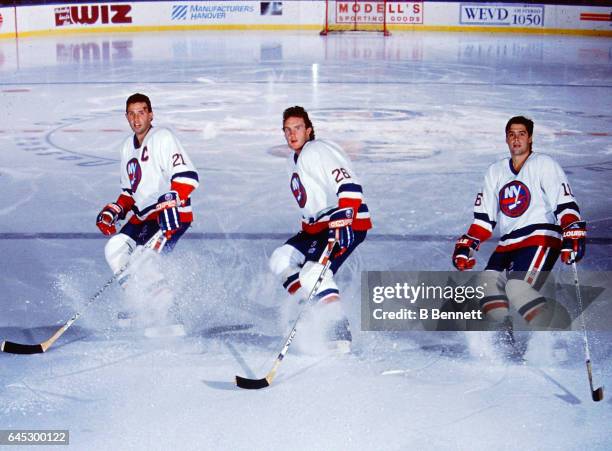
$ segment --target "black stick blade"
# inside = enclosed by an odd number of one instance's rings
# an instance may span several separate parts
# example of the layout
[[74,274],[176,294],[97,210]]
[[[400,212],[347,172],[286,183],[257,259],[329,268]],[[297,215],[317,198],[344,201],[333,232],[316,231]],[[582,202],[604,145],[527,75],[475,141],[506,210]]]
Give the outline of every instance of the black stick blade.
[[244,378],[240,376],[235,377],[236,384],[239,388],[248,389],[260,389],[270,386],[266,378],[258,379],[252,379]]
[[603,386],[598,388],[597,389],[592,391],[592,397],[593,401],[597,402],[603,400],[604,396]]
[[31,354],[44,353],[44,350],[41,344],[31,345],[26,345],[12,342],[8,341],[3,341],[0,347],[0,350],[6,353],[28,355],[26,354]]

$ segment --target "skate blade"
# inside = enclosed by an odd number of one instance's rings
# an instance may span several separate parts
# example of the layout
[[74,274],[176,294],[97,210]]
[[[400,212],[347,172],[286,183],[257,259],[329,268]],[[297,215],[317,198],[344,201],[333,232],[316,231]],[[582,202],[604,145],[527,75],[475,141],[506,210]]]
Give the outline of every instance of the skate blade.
[[174,325],[154,327],[149,327],[144,330],[144,336],[148,338],[156,338],[179,337],[186,336],[186,332],[183,325],[179,324],[174,324]]

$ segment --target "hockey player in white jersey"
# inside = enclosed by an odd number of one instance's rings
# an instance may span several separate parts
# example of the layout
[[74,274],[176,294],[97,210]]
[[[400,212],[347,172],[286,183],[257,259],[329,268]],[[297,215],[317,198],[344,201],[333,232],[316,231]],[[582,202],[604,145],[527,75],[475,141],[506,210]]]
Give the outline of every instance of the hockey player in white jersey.
[[[283,111],[283,131],[288,145],[293,151],[288,160],[291,190],[302,213],[302,230],[273,252],[269,262],[272,272],[282,279],[283,285],[288,292],[306,299],[324,268],[318,261],[328,243],[328,238],[333,237],[337,243],[330,268],[317,292],[317,305],[333,322],[327,334],[327,339],[338,344],[341,349],[347,350],[352,338],[348,322],[340,304],[340,294],[333,276],[352,252],[365,238],[368,230],[372,227],[369,210],[364,200],[362,189],[348,157],[340,147],[333,142],[315,139],[314,127],[306,111],[301,106],[295,106]],[[342,227],[336,227],[337,223],[342,223]]]
[[[188,155],[174,134],[168,129],[161,127],[152,127],[153,112],[150,100],[147,96],[137,93],[129,97],[126,102],[126,118],[134,134],[126,139],[121,148],[121,192],[116,201],[106,205],[97,216],[96,225],[104,235],[111,236],[105,247],[105,257],[112,271],[116,274],[125,266],[136,247],[145,244],[160,228],[166,236],[167,242],[163,251],[170,251],[189,227],[193,219],[190,196],[199,183],[198,174]],[[130,212],[131,216],[117,234],[116,228],[117,222],[126,218]],[[128,277],[121,276],[119,283],[124,286]]]
[[554,311],[550,303],[539,291],[558,257],[566,264],[579,261],[585,254],[586,227],[564,171],[552,158],[544,154],[534,152],[532,148],[534,122],[522,116],[510,118],[506,126],[506,140],[511,156],[491,165],[486,172],[483,189],[477,194],[474,205],[474,220],[466,234],[457,241],[452,258],[454,266],[461,271],[473,268],[475,264],[474,254],[479,248],[480,244],[492,236],[493,229],[499,225],[501,237],[482,274],[488,281],[485,296],[481,301],[481,307],[487,318],[501,324],[507,344],[513,345],[512,327],[509,315],[509,306],[513,306],[531,327],[548,327]]

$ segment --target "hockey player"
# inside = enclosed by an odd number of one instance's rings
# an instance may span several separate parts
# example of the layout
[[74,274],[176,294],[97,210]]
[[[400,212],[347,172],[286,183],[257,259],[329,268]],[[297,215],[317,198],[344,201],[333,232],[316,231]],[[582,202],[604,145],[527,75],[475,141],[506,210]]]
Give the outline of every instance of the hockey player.
[[505,344],[514,344],[508,306],[512,305],[531,327],[549,327],[553,314],[553,307],[539,291],[558,257],[566,264],[579,261],[585,254],[586,227],[564,171],[552,158],[544,154],[534,152],[532,148],[534,121],[518,115],[507,122],[505,130],[510,156],[491,165],[486,172],[483,189],[477,194],[474,205],[474,220],[466,234],[459,238],[455,246],[452,258],[454,266],[460,271],[472,269],[475,264],[474,252],[479,249],[480,244],[492,236],[493,229],[499,224],[501,237],[485,268],[483,277],[487,282],[485,296],[481,301],[481,307],[488,319],[498,323],[504,332]]
[[[117,274],[127,263],[136,246],[143,245],[161,228],[168,240],[163,251],[170,251],[189,227],[193,219],[190,196],[199,183],[198,174],[188,155],[174,134],[168,129],[161,127],[153,127],[153,112],[150,100],[146,95],[135,93],[128,98],[126,104],[126,118],[134,134],[126,139],[121,148],[121,192],[116,201],[106,205],[97,216],[96,225],[104,235],[111,236],[105,247],[105,257],[112,271]],[[131,211],[129,219],[117,233],[116,229],[117,221],[125,219]],[[127,277],[122,276],[118,283],[125,284]]]
[[283,132],[288,145],[293,151],[288,160],[291,190],[302,213],[302,230],[274,251],[270,259],[270,267],[273,273],[282,279],[284,288],[291,294],[299,293],[302,298],[307,298],[324,268],[318,261],[326,246],[329,238],[333,237],[337,243],[330,268],[326,273],[317,293],[317,304],[321,309],[323,315],[331,320],[332,326],[327,334],[329,340],[339,342],[338,346],[347,350],[352,338],[346,316],[342,313],[339,291],[334,279],[334,275],[352,252],[365,238],[368,230],[372,227],[368,208],[363,199],[362,188],[347,156],[341,148],[333,142],[315,139],[314,127],[306,111],[301,106],[293,106],[283,112]]

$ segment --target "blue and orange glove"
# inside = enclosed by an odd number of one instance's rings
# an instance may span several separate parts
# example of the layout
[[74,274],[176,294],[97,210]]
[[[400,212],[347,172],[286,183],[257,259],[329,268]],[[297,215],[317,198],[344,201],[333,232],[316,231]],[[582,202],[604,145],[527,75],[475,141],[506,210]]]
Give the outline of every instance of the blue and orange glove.
[[340,248],[339,254],[344,253],[352,244],[354,241],[354,233],[352,228],[353,216],[353,208],[342,208],[334,211],[330,216],[328,225],[329,231],[329,238],[335,240]]
[[165,236],[169,239],[173,233],[177,231],[180,227],[178,207],[181,202],[177,192],[171,191],[159,197],[158,202],[155,209],[159,212],[158,217],[158,222],[160,229],[164,232]]
[[474,252],[479,250],[480,241],[477,239],[465,234],[460,237],[456,242],[452,258],[453,264],[459,271],[470,270],[475,266],[476,260],[474,257]]

